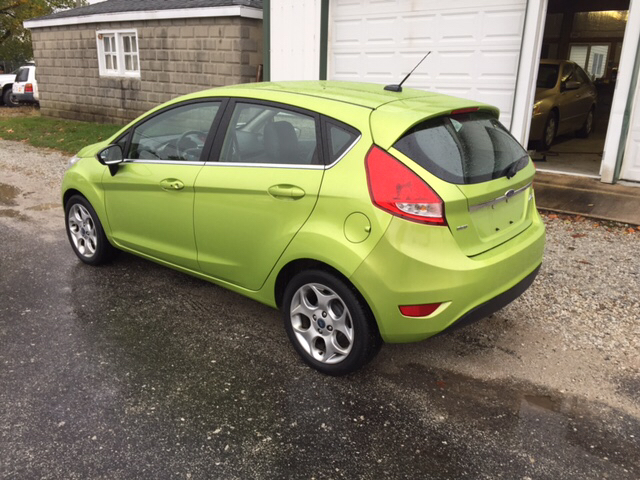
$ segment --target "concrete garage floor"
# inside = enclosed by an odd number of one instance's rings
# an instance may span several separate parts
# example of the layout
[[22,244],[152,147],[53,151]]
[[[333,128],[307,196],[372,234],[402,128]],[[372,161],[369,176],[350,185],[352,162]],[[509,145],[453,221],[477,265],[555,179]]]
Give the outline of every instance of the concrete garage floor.
[[368,368],[347,378],[328,378],[309,369],[297,359],[287,341],[278,312],[213,285],[124,253],[110,265],[92,269],[77,261],[66,241],[58,198],[58,183],[67,158],[13,142],[0,142],[0,479],[165,479],[397,478],[426,479],[599,479],[634,480],[639,477],[640,383],[637,322],[629,311],[637,311],[640,268],[636,255],[640,235],[547,217],[548,245],[542,271],[531,289],[511,305],[475,325],[412,345],[386,345]]

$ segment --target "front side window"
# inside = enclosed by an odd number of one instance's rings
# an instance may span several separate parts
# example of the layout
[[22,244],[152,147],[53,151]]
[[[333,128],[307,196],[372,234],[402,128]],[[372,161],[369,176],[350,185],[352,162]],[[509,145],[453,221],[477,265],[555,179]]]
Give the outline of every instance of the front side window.
[[394,147],[425,169],[443,180],[456,184],[471,184],[485,182],[503,176],[511,176],[527,165],[529,160],[526,152],[523,148],[500,123],[494,116],[486,112],[474,112],[430,119],[410,129],[395,143]]
[[559,65],[549,64],[540,64],[536,83],[536,88],[540,88],[549,89],[554,88],[557,82],[559,69]]
[[154,116],[150,119],[137,126],[134,130],[130,148],[127,158],[135,160],[151,160],[187,162],[194,161],[199,161],[207,138],[212,125],[220,106],[220,101],[210,101],[188,104],[172,108]]
[[229,127],[226,133],[219,161],[231,163],[282,164],[307,165],[319,164],[320,160],[317,147],[317,123],[314,117],[296,112],[269,106],[237,102],[235,106]]
[[140,77],[137,31],[133,30],[127,30],[125,31],[103,31],[97,32],[97,39],[99,62],[100,76],[127,76]]

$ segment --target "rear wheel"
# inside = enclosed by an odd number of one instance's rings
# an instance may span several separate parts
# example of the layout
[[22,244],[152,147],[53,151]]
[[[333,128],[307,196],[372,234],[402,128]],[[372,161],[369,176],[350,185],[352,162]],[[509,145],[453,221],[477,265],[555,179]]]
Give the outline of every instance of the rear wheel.
[[65,206],[65,216],[67,236],[76,255],[85,263],[92,265],[98,265],[106,262],[113,257],[115,250],[111,245],[106,237],[103,228],[95,211],[89,202],[83,197],[79,195],[74,195],[67,202]]
[[11,89],[7,89],[3,94],[3,101],[5,106],[10,107],[16,107],[19,105],[18,103],[13,101],[12,96],[12,91]]
[[589,136],[593,130],[594,108],[592,107],[589,112],[582,127],[576,133],[578,137],[585,138]]
[[353,288],[344,281],[331,273],[319,270],[311,270],[295,275],[285,289],[283,303],[283,316],[286,332],[296,351],[306,363],[323,373],[336,376],[350,373],[362,367],[376,355],[382,343],[372,315],[368,307]]

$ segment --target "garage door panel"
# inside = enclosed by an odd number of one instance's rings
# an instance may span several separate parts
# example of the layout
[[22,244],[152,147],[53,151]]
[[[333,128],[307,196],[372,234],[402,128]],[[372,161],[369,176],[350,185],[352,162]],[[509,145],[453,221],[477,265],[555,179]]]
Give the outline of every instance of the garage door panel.
[[376,2],[361,0],[337,0],[331,2],[329,78],[339,80],[356,80],[380,83],[395,83],[400,81],[417,63],[428,50],[432,52],[430,57],[407,82],[407,86],[466,97],[471,99],[495,104],[501,108],[501,120],[509,126],[515,90],[526,5],[526,0],[456,0],[453,6],[430,0],[415,0],[411,2],[396,0]]

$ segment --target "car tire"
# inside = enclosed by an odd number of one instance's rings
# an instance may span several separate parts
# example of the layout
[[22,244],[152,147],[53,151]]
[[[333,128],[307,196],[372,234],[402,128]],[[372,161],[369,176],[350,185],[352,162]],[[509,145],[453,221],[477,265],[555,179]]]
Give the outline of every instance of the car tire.
[[548,116],[543,130],[542,137],[538,143],[538,150],[546,151],[550,148],[552,143],[555,138],[557,132],[558,122],[558,117],[556,111],[551,111]]
[[354,372],[369,362],[378,352],[382,343],[374,318],[368,306],[354,287],[336,275],[322,270],[308,270],[295,275],[289,282],[284,292],[282,308],[283,318],[286,332],[295,350],[308,365],[325,374],[339,376]]
[[592,133],[593,129],[594,112],[594,108],[592,107],[589,112],[581,129],[576,132],[576,135],[581,138],[586,138]]
[[98,265],[106,262],[112,259],[115,253],[115,249],[109,242],[105,234],[97,214],[89,202],[83,197],[79,195],[74,195],[65,203],[65,223],[67,235],[72,248],[80,260],[89,265]]
[[4,105],[11,108],[16,107],[20,104],[18,103],[13,101],[12,96],[12,91],[11,89],[7,89],[3,94],[2,100],[3,98]]

